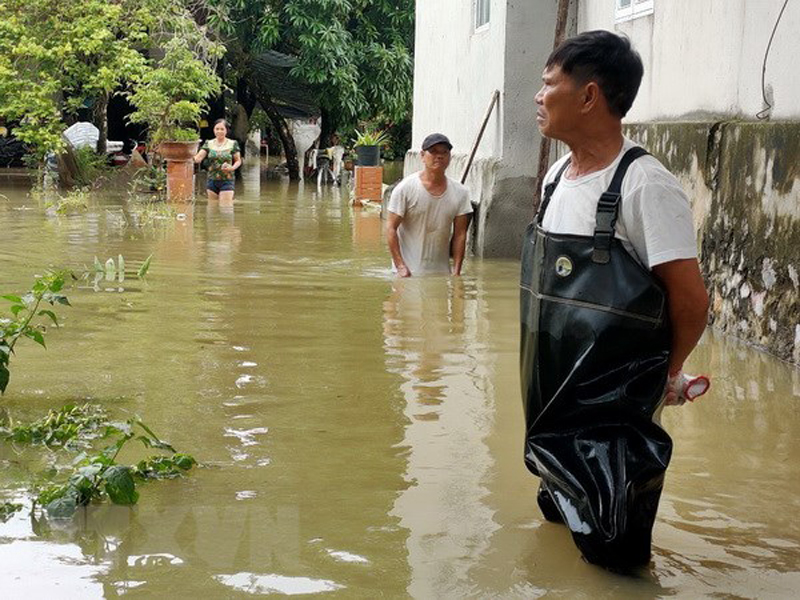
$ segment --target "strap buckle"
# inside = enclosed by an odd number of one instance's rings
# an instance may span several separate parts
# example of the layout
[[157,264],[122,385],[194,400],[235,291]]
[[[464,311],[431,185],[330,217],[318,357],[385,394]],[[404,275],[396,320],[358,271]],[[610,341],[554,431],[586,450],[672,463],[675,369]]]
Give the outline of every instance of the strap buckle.
[[598,202],[596,214],[596,226],[594,234],[594,246],[592,256],[592,261],[599,264],[605,264],[609,262],[610,258],[610,248],[612,240],[614,236],[614,229],[618,215],[618,209],[621,196],[619,193],[605,191],[601,196]]
[[596,232],[594,236],[594,246],[592,254],[592,262],[599,264],[607,264],[610,260],[610,248],[613,237],[613,233],[600,232]]

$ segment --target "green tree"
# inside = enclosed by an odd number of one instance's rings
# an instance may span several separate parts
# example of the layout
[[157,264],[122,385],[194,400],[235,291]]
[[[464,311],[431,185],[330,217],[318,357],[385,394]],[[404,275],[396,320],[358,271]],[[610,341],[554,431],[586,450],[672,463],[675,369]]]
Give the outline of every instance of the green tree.
[[182,23],[175,21],[172,25],[181,25],[159,35],[161,41],[158,46],[162,56],[145,70],[134,83],[129,99],[136,109],[129,117],[131,121],[149,125],[150,144],[157,144],[166,140],[177,140],[192,141],[198,138],[196,126],[206,105],[205,100],[221,90],[221,81],[215,72],[217,59],[224,54],[225,48],[207,37],[204,29],[199,28],[192,18],[185,18]]
[[[188,7],[198,6],[198,0],[72,0],[0,0],[0,109],[0,116],[19,123],[14,135],[29,144],[40,161],[49,151],[60,151],[65,146],[61,134],[65,126],[65,116],[73,114],[84,105],[93,104],[95,125],[101,130],[100,150],[104,151],[106,135],[106,108],[111,94],[150,81],[160,61],[156,43],[177,32],[201,31]],[[207,65],[206,56],[193,55],[189,57]],[[188,46],[194,51],[197,44]]]
[[409,117],[412,97],[414,0],[209,0],[219,11],[208,20],[221,32],[229,51],[228,58],[231,68],[227,77],[235,79],[232,86],[239,91],[239,103],[255,105],[245,97],[252,93],[268,115],[283,141],[291,172],[293,147],[288,148],[282,133],[286,127],[275,106],[280,93],[260,77],[254,59],[267,50],[274,50],[297,58],[290,72],[293,77],[311,87],[317,104],[322,109],[324,138],[338,129],[352,129],[358,121],[371,120],[389,124],[401,122]]

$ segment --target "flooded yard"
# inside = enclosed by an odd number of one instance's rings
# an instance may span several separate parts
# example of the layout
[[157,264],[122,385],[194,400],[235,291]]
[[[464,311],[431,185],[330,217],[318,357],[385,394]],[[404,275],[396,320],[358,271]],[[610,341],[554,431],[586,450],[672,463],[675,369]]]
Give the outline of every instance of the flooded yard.
[[46,522],[30,511],[29,490],[48,468],[47,453],[0,443],[0,500],[15,500],[27,506],[0,526],[0,596],[7,598],[245,598],[267,593],[352,598],[637,598],[686,597],[789,598],[800,586],[800,370],[709,330],[686,370],[713,376],[712,390],[696,403],[666,410],[661,420],[676,442],[654,533],[654,558],[650,569],[635,578],[613,575],[583,562],[564,528],[544,521],[535,503],[536,482],[522,463],[523,422],[518,373],[518,262],[468,259],[463,278],[393,279],[378,212],[353,210],[342,190],[263,179],[257,166],[246,167],[232,210],[199,198],[180,215],[139,225],[128,209],[127,189],[90,197],[87,211],[60,217],[28,196],[29,179],[0,172],[0,295],[24,291],[48,265],[78,269],[120,254],[133,266],[153,255],[147,278],[92,284],[83,280],[67,292],[73,306],[59,311],[64,326],[48,333],[46,351],[32,343],[19,346],[2,406],[16,419],[30,420],[71,401],[99,403],[114,415],[139,415],[161,436],[202,463],[184,479],[144,484],[136,507],[101,505],[81,511],[70,522]]

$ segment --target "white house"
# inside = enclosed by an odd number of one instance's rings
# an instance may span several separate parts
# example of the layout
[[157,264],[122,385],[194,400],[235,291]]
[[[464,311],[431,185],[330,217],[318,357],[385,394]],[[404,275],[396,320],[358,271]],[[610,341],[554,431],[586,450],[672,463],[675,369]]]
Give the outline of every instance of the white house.
[[[800,131],[800,77],[795,76],[800,47],[800,3],[783,0],[571,0],[566,34],[604,28],[628,36],[644,61],[645,73],[638,97],[626,120],[626,133],[659,157],[683,182],[692,200],[703,267],[711,289],[716,325],[800,363]],[[541,139],[535,124],[535,93],[539,89],[545,60],[553,48],[558,0],[417,0],[413,135],[413,147],[407,156],[406,173],[419,168],[418,150],[423,137],[436,130],[449,135],[455,147],[450,175],[459,178],[493,91],[500,90],[500,102],[491,117],[467,181],[479,211],[472,237],[474,253],[480,256],[518,256],[523,231],[532,216]],[[565,150],[555,146],[548,160]]]

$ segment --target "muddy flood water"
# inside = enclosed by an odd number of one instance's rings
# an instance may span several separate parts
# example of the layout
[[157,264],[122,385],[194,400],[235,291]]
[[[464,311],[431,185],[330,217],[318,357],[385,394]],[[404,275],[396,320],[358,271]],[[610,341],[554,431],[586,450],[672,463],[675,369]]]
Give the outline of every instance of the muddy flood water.
[[[634,578],[615,575],[583,563],[564,527],[545,522],[535,503],[536,482],[522,462],[522,414],[518,372],[518,263],[513,260],[468,260],[463,278],[393,279],[377,212],[353,209],[341,190],[269,180],[253,165],[246,167],[231,210],[200,197],[182,216],[145,221],[131,214],[126,189],[90,197],[87,211],[58,216],[28,195],[29,179],[0,171],[0,295],[27,291],[35,275],[51,265],[75,269],[122,254],[130,269],[124,281],[79,282],[66,291],[73,307],[59,307],[63,327],[47,331],[47,350],[21,341],[11,363],[11,383],[0,404],[17,421],[29,421],[69,402],[97,402],[118,420],[138,414],[157,434],[202,463],[185,478],[142,484],[139,504],[130,508],[102,504],[80,511],[69,521],[51,521],[31,509],[32,490],[61,453],[0,442],[0,499],[26,505],[0,526],[0,598],[246,598],[269,594],[340,598],[791,598],[800,588],[800,370],[709,330],[686,370],[712,374],[713,390],[698,402],[665,411],[662,421],[676,443],[655,528],[653,563]],[[144,449],[127,446],[121,462],[136,462]],[[153,262],[144,281],[134,272],[151,253]]]

